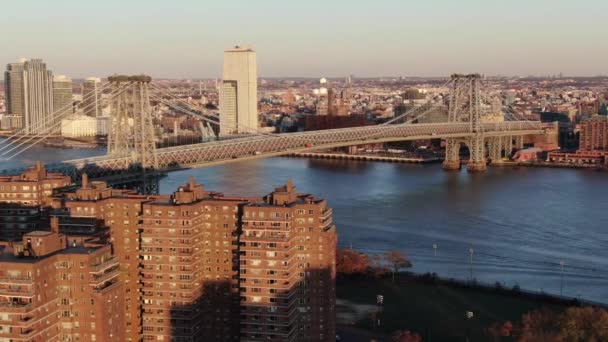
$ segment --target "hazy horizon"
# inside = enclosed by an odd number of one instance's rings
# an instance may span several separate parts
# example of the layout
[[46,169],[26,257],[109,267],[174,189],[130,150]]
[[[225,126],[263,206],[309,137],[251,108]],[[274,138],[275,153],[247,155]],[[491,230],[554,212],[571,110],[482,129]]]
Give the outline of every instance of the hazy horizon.
[[602,43],[608,34],[608,1],[582,0],[575,3],[563,0],[512,1],[500,3],[478,0],[431,0],[413,3],[400,0],[357,1],[335,0],[331,1],[311,0],[296,3],[273,0],[246,1],[144,0],[120,1],[22,0],[3,4],[0,28],[5,34],[0,37],[0,63],[2,67],[21,58],[42,58],[53,72],[77,78],[92,76],[105,77],[114,73],[146,73],[156,78],[179,79],[213,79],[221,76],[223,50],[235,44],[250,45],[256,50],[260,78],[296,78],[339,77],[351,74],[363,78],[396,77],[446,77],[455,72],[463,73],[476,72],[488,75],[521,76],[544,76],[562,73],[568,76],[595,76],[608,74],[608,46]]

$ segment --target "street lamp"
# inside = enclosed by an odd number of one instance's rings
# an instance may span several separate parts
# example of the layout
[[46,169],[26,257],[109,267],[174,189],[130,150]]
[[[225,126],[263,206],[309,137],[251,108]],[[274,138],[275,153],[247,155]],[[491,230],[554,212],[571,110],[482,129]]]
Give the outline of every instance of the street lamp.
[[469,262],[470,260],[470,281],[473,281],[473,258],[474,250],[472,247],[468,249],[470,256]]
[[563,283],[564,269],[566,264],[565,261],[561,260],[560,263],[560,296],[563,296]]
[[474,313],[471,311],[466,311],[467,324],[466,335],[466,341],[468,342],[470,341],[471,329],[471,321],[474,317]]

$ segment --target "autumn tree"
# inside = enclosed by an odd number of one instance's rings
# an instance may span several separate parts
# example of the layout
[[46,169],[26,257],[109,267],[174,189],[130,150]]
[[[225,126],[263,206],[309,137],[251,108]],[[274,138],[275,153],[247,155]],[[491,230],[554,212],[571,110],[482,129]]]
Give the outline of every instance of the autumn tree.
[[367,273],[370,269],[372,265],[369,256],[365,254],[352,249],[338,249],[336,255],[336,272],[341,275],[349,276],[356,275],[363,275]]
[[541,310],[536,310],[523,315],[521,325],[521,334],[518,341],[523,342],[543,341],[544,342],[559,342],[559,316],[554,312],[547,309],[543,309]]
[[488,334],[492,337],[497,341],[505,337],[511,337],[515,335],[516,327],[511,321],[507,321],[503,323],[495,323],[490,326],[487,330]]
[[391,341],[394,342],[422,342],[422,339],[420,335],[416,333],[413,333],[408,330],[398,330],[391,335]]
[[520,324],[516,325],[507,322],[502,325],[495,323],[488,330],[489,334],[494,337],[511,336],[515,337],[518,342],[593,342],[608,341],[608,311],[604,309],[589,307],[573,307],[560,314],[547,309],[532,311],[523,315]]
[[384,257],[385,261],[391,266],[392,270],[392,279],[394,283],[395,277],[395,273],[398,273],[401,269],[413,266],[405,254],[399,251],[395,250],[385,252]]
[[593,342],[608,341],[608,310],[590,307],[573,307],[566,310],[559,321],[560,329],[559,337],[563,341],[584,342]]

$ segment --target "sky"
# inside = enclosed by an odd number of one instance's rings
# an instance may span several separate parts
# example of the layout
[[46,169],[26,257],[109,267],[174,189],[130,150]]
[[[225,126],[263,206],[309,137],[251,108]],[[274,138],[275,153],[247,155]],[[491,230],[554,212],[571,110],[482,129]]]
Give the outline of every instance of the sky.
[[54,74],[66,74],[75,78],[94,76],[103,77],[115,73],[145,73],[158,78],[210,78],[221,77],[223,51],[236,44],[252,46],[257,52],[258,74],[262,77],[336,77],[351,74],[362,77],[397,76],[446,76],[452,73],[478,72],[489,75],[539,75],[558,74],[588,76],[608,73],[608,1],[602,0],[229,0],[4,0],[0,5],[0,66],[22,58],[43,58]]

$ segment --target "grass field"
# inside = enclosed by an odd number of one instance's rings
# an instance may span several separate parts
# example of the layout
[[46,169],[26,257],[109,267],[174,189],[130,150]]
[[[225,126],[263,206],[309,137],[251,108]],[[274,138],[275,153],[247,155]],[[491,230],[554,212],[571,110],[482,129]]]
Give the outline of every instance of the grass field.
[[[546,307],[556,310],[563,310],[566,306],[552,303],[542,302],[532,298],[476,289],[459,288],[442,285],[429,285],[403,276],[394,283],[389,279],[342,279],[337,281],[337,298],[342,303],[348,304],[337,312],[339,317],[350,307],[369,310],[364,314],[357,315],[355,326],[388,335],[397,330],[408,330],[420,334],[424,341],[465,341],[468,334],[471,341],[493,341],[484,331],[494,322],[519,321],[522,315],[529,311]],[[370,311],[375,310],[376,297],[379,293],[384,296],[383,312],[379,313],[380,327],[373,327]],[[469,320],[466,316],[467,311],[473,312],[474,317]]]

